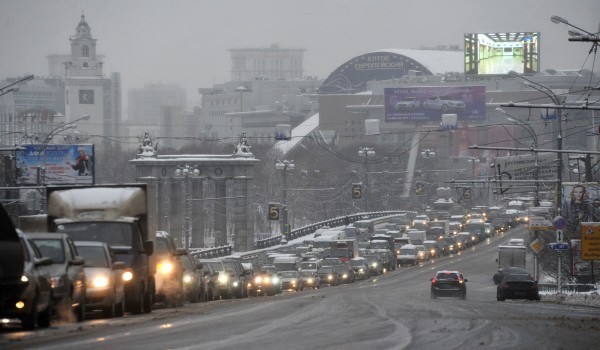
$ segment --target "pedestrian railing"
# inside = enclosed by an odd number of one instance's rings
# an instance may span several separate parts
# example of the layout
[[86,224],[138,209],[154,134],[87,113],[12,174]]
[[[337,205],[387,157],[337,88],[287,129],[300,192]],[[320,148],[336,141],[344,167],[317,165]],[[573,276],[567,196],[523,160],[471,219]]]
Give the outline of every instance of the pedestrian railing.
[[[597,290],[597,286],[593,284],[586,284],[568,283],[561,286],[561,293],[566,294],[570,294],[588,292],[595,290]],[[540,292],[550,293],[554,293],[558,294],[558,287],[556,283],[539,283],[538,286]]]

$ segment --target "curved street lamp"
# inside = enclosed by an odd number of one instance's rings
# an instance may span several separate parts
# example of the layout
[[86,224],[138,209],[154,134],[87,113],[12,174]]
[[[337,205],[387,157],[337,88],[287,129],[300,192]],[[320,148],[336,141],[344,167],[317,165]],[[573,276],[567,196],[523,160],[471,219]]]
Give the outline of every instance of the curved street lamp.
[[[281,233],[288,233],[288,220],[287,197],[287,181],[288,171],[292,171],[295,169],[295,165],[293,161],[288,161],[287,159],[282,161],[278,159],[275,165],[275,169],[283,171],[283,196],[282,200],[283,208],[283,217]],[[291,232],[291,227],[289,231]]]
[[[562,169],[563,165],[562,156],[562,109],[557,107],[557,148],[558,152],[557,173],[557,187],[555,191],[556,193],[555,214],[559,217],[562,213]],[[527,86],[532,88],[544,94],[551,99],[553,103],[557,106],[561,105],[561,101],[553,91],[547,87],[529,79],[526,77],[513,71],[508,71],[509,76],[517,77],[528,82]],[[565,20],[557,16],[552,17],[558,17],[555,23],[566,23],[560,20]]]

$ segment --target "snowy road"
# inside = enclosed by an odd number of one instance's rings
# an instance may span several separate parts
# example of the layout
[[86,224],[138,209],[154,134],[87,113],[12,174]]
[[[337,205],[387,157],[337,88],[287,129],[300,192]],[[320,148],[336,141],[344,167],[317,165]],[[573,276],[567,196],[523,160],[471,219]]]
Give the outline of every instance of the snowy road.
[[[446,258],[416,267],[404,268],[377,278],[344,286],[265,297],[221,301],[198,304],[186,304],[185,308],[157,310],[149,315],[133,316],[112,320],[91,320],[79,325],[65,325],[32,332],[1,332],[0,347],[36,349],[131,349],[135,348],[158,349],[298,349],[306,348],[337,349],[426,349],[439,348],[582,349],[596,348],[600,341],[600,309],[596,308],[527,301],[496,302],[496,288],[491,279],[496,267],[495,258],[498,244],[508,240],[508,236],[494,238],[456,256]],[[460,270],[468,280],[467,300],[448,298],[430,299],[429,280],[438,269]],[[516,230],[509,237],[520,237],[524,231]]]

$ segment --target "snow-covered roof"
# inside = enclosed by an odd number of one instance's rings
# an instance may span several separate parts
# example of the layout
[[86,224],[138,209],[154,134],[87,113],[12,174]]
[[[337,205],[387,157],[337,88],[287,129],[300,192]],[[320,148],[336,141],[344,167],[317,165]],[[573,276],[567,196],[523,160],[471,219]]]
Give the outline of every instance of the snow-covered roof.
[[299,144],[303,139],[319,127],[319,113],[317,113],[311,117],[310,117],[303,122],[295,128],[291,130],[291,138],[288,142],[287,140],[277,142],[274,147],[275,149],[280,151],[285,154],[286,154]]
[[388,52],[405,56],[410,58],[418,62],[430,70],[434,74],[443,74],[449,72],[464,72],[464,55],[463,51],[428,50],[408,49],[381,49],[373,52]]

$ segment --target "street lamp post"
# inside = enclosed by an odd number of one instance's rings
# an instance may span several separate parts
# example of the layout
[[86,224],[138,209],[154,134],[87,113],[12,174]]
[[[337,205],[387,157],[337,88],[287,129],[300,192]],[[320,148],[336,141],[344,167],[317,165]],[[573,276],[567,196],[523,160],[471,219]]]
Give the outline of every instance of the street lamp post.
[[368,165],[369,165],[368,161],[368,157],[370,156],[374,156],[375,152],[373,148],[367,147],[360,147],[358,152],[359,156],[364,156],[365,176],[364,175],[365,183],[365,212],[369,212],[369,185],[368,176],[369,172]]
[[281,233],[289,233],[289,225],[288,221],[287,198],[287,180],[288,172],[294,170],[295,166],[293,161],[283,160],[284,161],[278,160],[275,166],[277,170],[281,170],[283,175],[283,195],[282,199],[283,209],[283,217],[281,229]]
[[[557,107],[557,148],[558,152],[557,173],[557,182],[556,195],[555,212],[556,216],[560,216],[562,213],[562,169],[563,165],[562,156],[562,109]],[[524,76],[513,71],[509,71],[508,75],[520,78],[528,82],[527,86],[532,88],[544,94],[551,99],[553,103],[557,106],[561,105],[561,102],[557,95],[549,88],[531,80]]]
[[185,210],[184,221],[184,227],[182,231],[182,241],[183,247],[187,249],[190,247],[191,227],[191,222],[190,218],[191,210],[191,201],[189,197],[190,192],[190,177],[198,177],[200,173],[199,169],[195,166],[191,166],[186,164],[177,167],[175,171],[175,177],[183,177],[184,181],[185,187],[184,191],[185,195],[184,201],[185,205],[184,212]]
[[2,96],[10,92],[13,92],[18,91],[18,86],[24,83],[33,79],[34,79],[34,75],[29,75],[13,83],[8,85],[1,88],[0,89],[0,96]]

